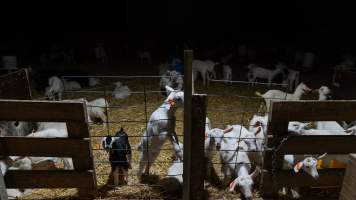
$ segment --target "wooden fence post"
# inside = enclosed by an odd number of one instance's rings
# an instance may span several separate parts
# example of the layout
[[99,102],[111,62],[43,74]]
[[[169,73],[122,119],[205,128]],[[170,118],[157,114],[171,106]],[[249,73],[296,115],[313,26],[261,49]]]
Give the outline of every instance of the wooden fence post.
[[192,64],[193,52],[187,49],[184,53],[185,68],[184,77],[184,147],[184,151],[183,190],[183,200],[191,200],[193,199],[200,200],[204,199],[204,179],[205,175],[204,144],[205,118],[206,114],[207,100],[206,95],[192,95],[193,90],[192,83]]
[[8,200],[7,191],[6,192],[6,187],[3,175],[0,167],[0,200]]

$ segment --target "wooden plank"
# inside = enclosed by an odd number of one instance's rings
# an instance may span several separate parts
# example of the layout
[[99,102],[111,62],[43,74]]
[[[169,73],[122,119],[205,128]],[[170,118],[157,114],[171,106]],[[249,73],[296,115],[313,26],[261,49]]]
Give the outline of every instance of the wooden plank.
[[272,170],[272,166],[273,152],[268,150],[267,149],[264,153],[263,165],[263,169],[270,171]]
[[82,188],[93,189],[93,173],[90,171],[86,171],[80,172],[69,170],[32,170],[34,171],[26,170],[11,170],[6,173],[5,178],[7,188]]
[[[191,140],[191,133],[192,119],[191,112],[184,112],[184,134],[184,143],[183,158],[184,162],[183,167],[183,183],[184,181],[183,190],[183,200],[190,200],[190,194],[192,190],[191,179],[191,164],[192,166],[191,159],[191,151],[192,147],[190,142]],[[184,90],[184,111],[191,111],[192,107],[192,65],[193,51],[189,50],[185,50],[184,53]]]
[[356,199],[356,190],[355,192],[356,184],[356,154],[350,154],[350,158],[348,163],[344,177],[344,178],[341,191],[340,194],[340,200],[352,200]]
[[81,122],[87,122],[84,107],[84,103],[78,102],[66,102],[44,101],[38,101],[16,100],[0,100],[0,121],[21,121],[44,122],[64,122],[68,121]]
[[260,192],[262,197],[266,198],[277,199],[276,197],[278,197],[278,190],[281,188],[279,188],[274,185],[272,177],[270,172],[265,172],[267,171],[263,172],[262,172],[261,176],[260,185]]
[[285,186],[302,187],[300,186],[311,187],[328,187],[341,186],[345,170],[343,169],[324,169],[322,170],[318,170],[319,175],[320,175],[318,179],[314,179],[309,175],[303,172],[299,172],[297,175],[293,170],[285,170],[276,172],[274,179],[272,179],[272,174],[269,172],[264,172],[263,175],[265,184],[274,184],[275,187],[279,188]]
[[325,153],[332,154],[343,154],[356,153],[356,136],[326,135],[317,135],[313,136],[289,136],[288,140],[283,143],[277,154],[321,154]]
[[199,200],[204,199],[204,179],[205,175],[204,144],[204,135],[207,100],[205,95],[192,95],[192,68],[193,50],[186,50],[184,53],[185,68],[184,77],[184,115],[184,155],[183,178],[184,183],[183,188],[183,200]]
[[81,122],[67,122],[66,124],[68,133],[68,137],[71,138],[89,138],[89,128],[87,123]]
[[193,95],[192,97],[191,126],[190,137],[186,138],[187,136],[185,133],[184,138],[184,148],[189,143],[188,147],[192,148],[184,152],[184,156],[185,154],[191,155],[184,158],[184,165],[189,165],[189,170],[183,172],[189,176],[190,188],[189,199],[204,199],[204,188],[205,168],[204,147],[205,125],[206,110],[207,104],[207,100],[206,95]]
[[29,78],[29,74],[27,69],[21,69],[17,71],[9,73],[5,75],[0,76],[0,99],[11,99],[28,100],[32,99],[31,88]]
[[311,101],[305,100],[303,101],[279,101],[273,102],[273,115],[271,121],[352,121],[356,120],[356,100],[345,100],[323,101]]
[[88,139],[80,139],[58,138],[43,138],[21,137],[0,137],[0,156],[25,156],[60,157],[76,157],[87,158],[90,156],[89,147],[90,149],[90,144]]
[[7,194],[6,187],[3,175],[1,168],[0,169],[0,200],[8,200],[8,198]]

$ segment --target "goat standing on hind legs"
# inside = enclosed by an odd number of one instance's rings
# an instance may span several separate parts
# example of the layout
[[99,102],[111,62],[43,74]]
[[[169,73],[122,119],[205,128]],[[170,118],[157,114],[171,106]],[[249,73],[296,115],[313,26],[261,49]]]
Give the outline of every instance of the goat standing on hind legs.
[[176,133],[175,132],[175,121],[176,123],[175,113],[178,108],[183,106],[184,94],[182,91],[176,91],[166,85],[166,89],[169,93],[169,95],[162,105],[153,112],[147,124],[147,127],[141,139],[141,142],[138,148],[140,151],[140,162],[139,166],[138,175],[140,179],[145,169],[145,174],[148,174],[149,168],[154,162],[158,156],[163,145],[168,139],[172,144],[174,148],[176,154],[180,159],[184,159],[180,156],[182,155],[182,150],[179,146]]
[[131,147],[128,139],[128,135],[124,131],[122,127],[116,134],[115,137],[107,136],[109,137],[104,137],[102,141],[103,148],[109,153],[109,158],[111,165],[111,174],[113,175],[114,181],[114,185],[116,186],[126,184],[128,183],[128,169],[131,169],[131,159],[132,161]]

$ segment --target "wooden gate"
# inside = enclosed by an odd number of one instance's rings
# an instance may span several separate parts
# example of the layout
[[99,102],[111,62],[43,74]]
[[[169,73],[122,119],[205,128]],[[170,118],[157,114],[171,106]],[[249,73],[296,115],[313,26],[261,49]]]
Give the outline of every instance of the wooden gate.
[[71,157],[73,160],[74,170],[9,170],[4,177],[5,183],[7,188],[79,188],[79,191],[93,191],[96,187],[96,179],[93,164],[93,158],[86,114],[86,107],[85,103],[71,102],[28,101],[26,100],[0,100],[0,121],[15,121],[38,122],[66,122],[68,133],[68,138],[42,138],[20,137],[0,137],[0,156],[23,156],[46,157]]
[[283,170],[282,168],[285,154],[321,154],[325,153],[332,154],[348,154],[356,152],[356,136],[332,135],[299,136],[293,135],[288,135],[288,121],[356,121],[356,101],[275,101],[272,103],[271,112],[269,115],[269,120],[267,144],[267,149],[264,156],[264,162],[261,187],[261,191],[264,196],[274,196],[279,188],[286,186],[305,186],[310,187],[333,186],[341,186],[345,169],[324,169],[318,170],[320,176],[316,181],[309,175],[302,172],[295,174],[293,170]]

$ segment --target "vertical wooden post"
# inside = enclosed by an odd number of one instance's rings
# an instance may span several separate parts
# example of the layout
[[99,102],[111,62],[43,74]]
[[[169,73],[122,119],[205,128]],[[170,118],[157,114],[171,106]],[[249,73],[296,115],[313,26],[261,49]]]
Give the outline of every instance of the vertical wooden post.
[[6,187],[3,175],[0,167],[0,200],[8,200],[7,191],[6,192]]
[[193,90],[192,83],[192,62],[193,52],[187,49],[184,53],[185,68],[184,77],[184,146],[184,150],[183,189],[183,200],[200,200],[204,199],[204,180],[205,174],[204,165],[205,167],[204,158],[204,137],[205,121],[207,102],[206,95],[192,95]]
[[[80,198],[87,198],[91,199],[94,198],[96,192],[97,186],[94,166],[92,149],[89,149],[90,153],[91,156],[89,158],[77,157],[72,157],[74,170],[77,171],[93,171],[93,180],[92,187],[91,189],[83,188],[78,188],[78,194]],[[78,139],[87,140],[90,142],[90,148],[91,148],[90,136],[89,132],[87,114],[87,106],[84,102],[83,104],[83,111],[84,121],[80,122],[68,122],[66,123],[68,131],[68,137],[70,138],[74,138]]]
[[350,154],[348,163],[344,177],[342,186],[339,198],[339,200],[352,200],[356,198],[356,192],[354,189],[356,185],[356,174],[356,154]]

